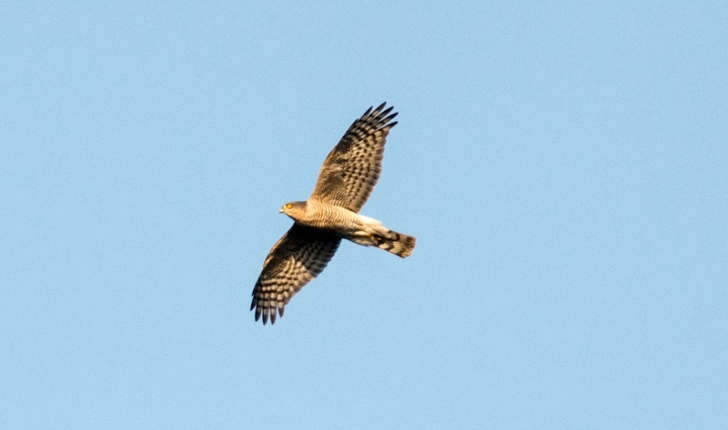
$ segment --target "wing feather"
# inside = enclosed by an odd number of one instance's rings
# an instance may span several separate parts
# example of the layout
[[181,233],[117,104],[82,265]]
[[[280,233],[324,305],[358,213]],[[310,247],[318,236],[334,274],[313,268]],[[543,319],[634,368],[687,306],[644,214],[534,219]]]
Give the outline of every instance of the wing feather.
[[354,122],[333,150],[328,155],[323,165],[315,188],[311,197],[317,200],[344,207],[355,212],[359,211],[366,202],[378,180],[381,172],[381,167],[386,138],[390,130],[398,122],[390,122],[396,117],[397,113],[390,114],[392,106],[385,109],[386,102],[374,109],[370,107],[362,116]]
[[324,269],[335,253],[342,239],[323,230],[306,227],[294,223],[287,233],[273,246],[264,263],[263,269],[252,292],[251,310],[255,309],[255,321],[262,316],[264,325],[270,317],[271,324],[275,323],[277,313],[283,315],[285,306],[294,295]]

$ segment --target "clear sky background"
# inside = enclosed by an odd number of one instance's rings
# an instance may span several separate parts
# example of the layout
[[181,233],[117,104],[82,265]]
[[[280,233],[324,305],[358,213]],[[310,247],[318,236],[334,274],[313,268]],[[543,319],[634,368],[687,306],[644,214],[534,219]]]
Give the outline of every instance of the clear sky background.
[[[507,428],[520,429],[727,428],[728,400],[728,7],[725,2],[346,2],[0,2],[0,429],[232,429],[251,428],[340,429]],[[287,201],[308,198],[324,158],[355,118],[385,100],[401,112],[388,140],[382,177],[363,213],[418,238],[417,248],[408,260],[345,242],[326,270],[294,298],[274,327],[254,322],[249,297],[268,250],[292,223],[277,211]]]

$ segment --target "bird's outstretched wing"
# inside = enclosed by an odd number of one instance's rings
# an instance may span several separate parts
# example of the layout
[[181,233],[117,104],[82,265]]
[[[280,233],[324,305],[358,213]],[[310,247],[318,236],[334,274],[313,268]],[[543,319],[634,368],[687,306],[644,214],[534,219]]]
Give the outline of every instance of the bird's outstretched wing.
[[262,316],[264,325],[270,319],[273,325],[277,314],[283,315],[285,306],[298,291],[321,272],[332,258],[341,242],[341,238],[320,229],[314,229],[294,223],[287,233],[273,246],[264,263],[263,269],[257,281],[252,294],[251,310],[255,309],[255,321]]
[[390,130],[398,122],[390,122],[398,113],[391,113],[393,107],[385,108],[386,103],[383,103],[374,110],[370,107],[362,116],[353,123],[337,145],[330,153],[323,164],[316,186],[311,197],[324,202],[344,207],[358,213],[369,197],[380,176],[383,154],[387,136]]

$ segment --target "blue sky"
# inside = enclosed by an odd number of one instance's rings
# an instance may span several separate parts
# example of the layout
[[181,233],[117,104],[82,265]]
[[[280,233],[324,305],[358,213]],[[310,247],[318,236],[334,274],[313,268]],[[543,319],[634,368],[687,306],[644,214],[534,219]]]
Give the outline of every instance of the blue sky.
[[[370,428],[556,429],[723,428],[728,420],[728,222],[728,9],[724,2],[360,2],[352,4],[263,2],[28,2],[0,3],[0,289],[0,427],[17,429]],[[418,238],[417,250],[406,261],[375,249],[344,243],[326,270],[293,299],[275,326],[254,323],[249,296],[268,250],[292,223],[277,211],[284,202],[308,197],[324,158],[354,119],[384,100],[401,112],[389,138],[382,177],[363,213]]]

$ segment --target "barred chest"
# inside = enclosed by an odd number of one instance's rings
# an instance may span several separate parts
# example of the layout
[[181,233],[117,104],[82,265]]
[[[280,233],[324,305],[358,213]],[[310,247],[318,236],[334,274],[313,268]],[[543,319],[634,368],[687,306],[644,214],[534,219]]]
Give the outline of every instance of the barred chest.
[[349,232],[359,231],[362,226],[359,215],[345,208],[321,202],[314,199],[308,199],[306,206],[305,216],[298,222],[312,227],[332,229],[342,233]]

